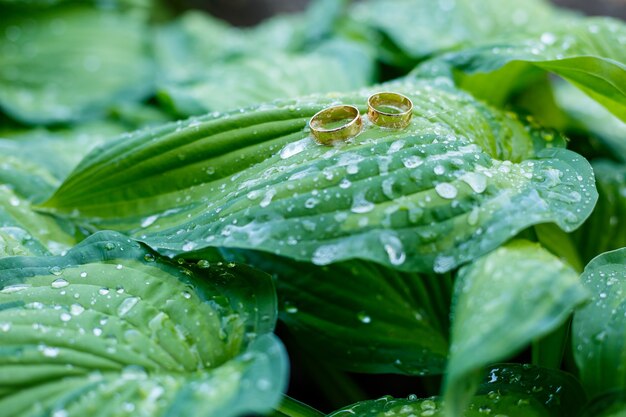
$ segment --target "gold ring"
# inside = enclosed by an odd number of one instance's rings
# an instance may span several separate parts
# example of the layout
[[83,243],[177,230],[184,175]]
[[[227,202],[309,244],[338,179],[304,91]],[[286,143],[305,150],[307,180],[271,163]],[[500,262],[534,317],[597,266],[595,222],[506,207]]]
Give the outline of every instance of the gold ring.
[[360,133],[362,126],[362,120],[358,108],[350,105],[339,105],[324,109],[314,115],[309,122],[309,126],[314,137],[318,143],[325,145],[330,145],[334,142],[343,141],[356,136]]
[[409,98],[401,94],[390,92],[381,92],[371,95],[368,99],[368,118],[375,124],[384,127],[398,129],[402,129],[409,125],[412,116],[413,104]]

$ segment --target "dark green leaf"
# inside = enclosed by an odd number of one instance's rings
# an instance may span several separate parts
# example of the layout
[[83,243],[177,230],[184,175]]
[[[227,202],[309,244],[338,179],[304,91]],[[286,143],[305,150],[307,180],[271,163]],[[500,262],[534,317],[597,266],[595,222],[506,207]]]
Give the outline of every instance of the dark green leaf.
[[322,360],[333,364],[339,368],[358,372],[397,373],[420,375],[444,372],[448,350],[447,336],[451,281],[449,276],[432,276],[404,273],[371,263],[352,261],[320,267],[260,253],[239,252],[239,256],[248,263],[277,276],[276,283],[280,301],[280,317],[303,348]]
[[626,394],[623,390],[619,390],[601,396],[592,400],[580,415],[579,417],[626,417]]
[[553,222],[568,232],[578,227],[591,211],[597,197],[589,164],[581,157],[567,150],[551,148],[563,145],[559,137],[524,125],[511,115],[485,106],[451,87],[446,79],[419,83],[396,83],[378,87],[406,93],[415,103],[413,122],[407,129],[393,131],[369,124],[357,138],[334,148],[315,144],[306,126],[311,115],[328,105],[343,102],[363,106],[371,90],[332,99],[317,97],[220,115],[212,115],[133,134],[91,153],[44,206],[48,210],[100,228],[128,231],[152,246],[175,255],[212,246],[258,249],[318,264],[360,258],[407,270],[444,272],[489,251],[531,224]]
[[[502,364],[490,368],[478,391],[465,410],[453,415],[459,417],[505,416],[510,417],[573,417],[585,403],[585,395],[577,380],[568,374],[559,371],[518,364]],[[352,415],[360,416],[383,417],[408,416],[441,417],[450,415],[440,398],[434,397],[419,400],[416,396],[411,396],[407,399],[396,399],[385,397],[372,401],[364,401],[331,413],[328,417],[342,417]]]
[[572,341],[575,359],[579,369],[582,383],[591,396],[601,394],[616,389],[626,389],[626,383],[626,314],[626,247],[597,256],[587,266],[582,276],[582,282],[592,295],[590,303],[575,312],[574,316]]
[[480,369],[486,365],[512,356],[526,346],[534,339],[544,335],[565,321],[575,307],[588,298],[585,289],[580,285],[577,272],[537,244],[519,240],[500,248],[460,270],[456,285],[452,319],[451,348],[444,392],[446,400],[450,405],[452,415],[457,415],[469,401],[478,383]]
[[587,262],[602,253],[620,248],[626,247],[626,165],[604,160],[600,160],[593,163],[599,195],[598,202],[590,217],[574,235],[583,260]]
[[136,100],[146,96],[152,90],[151,67],[147,57],[147,29],[142,19],[130,13],[124,14],[111,10],[100,10],[84,5],[77,4],[33,11],[4,11],[0,21],[0,32],[7,35],[0,37],[0,53],[3,58],[0,68],[0,108],[15,118],[28,123],[50,123],[79,120],[101,115],[113,104]]
[[130,239],[113,232],[102,232],[90,237],[61,257],[16,257],[0,259],[0,406],[4,414],[17,417],[38,414],[72,417],[89,415],[112,416],[130,415],[161,416],[236,416],[250,412],[266,412],[279,401],[286,377],[286,359],[280,343],[270,333],[274,326],[276,310],[274,290],[269,277],[248,268],[234,265],[179,264],[160,257]]

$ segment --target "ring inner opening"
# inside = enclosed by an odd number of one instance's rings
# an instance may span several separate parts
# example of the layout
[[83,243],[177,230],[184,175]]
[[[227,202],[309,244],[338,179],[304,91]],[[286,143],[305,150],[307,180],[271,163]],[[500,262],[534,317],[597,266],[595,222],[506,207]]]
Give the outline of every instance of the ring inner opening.
[[410,102],[406,98],[392,94],[380,94],[371,98],[370,103],[373,108],[379,112],[392,115],[399,115],[408,112],[411,108]]
[[357,110],[347,107],[343,107],[339,108],[332,108],[318,115],[311,123],[313,128],[323,131],[330,131],[338,129],[351,123],[358,115]]

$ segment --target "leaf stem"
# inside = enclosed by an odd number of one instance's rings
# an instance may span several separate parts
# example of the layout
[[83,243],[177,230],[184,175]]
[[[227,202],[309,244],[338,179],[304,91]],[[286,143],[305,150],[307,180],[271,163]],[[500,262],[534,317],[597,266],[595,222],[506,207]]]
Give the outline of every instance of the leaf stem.
[[283,398],[281,402],[272,414],[269,415],[272,417],[323,417],[326,415],[321,412],[305,404],[286,395],[283,395]]

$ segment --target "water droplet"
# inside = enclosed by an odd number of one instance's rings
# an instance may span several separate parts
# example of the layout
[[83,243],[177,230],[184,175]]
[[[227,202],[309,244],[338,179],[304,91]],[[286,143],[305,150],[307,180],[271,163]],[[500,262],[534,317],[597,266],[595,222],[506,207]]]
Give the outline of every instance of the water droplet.
[[153,215],[144,218],[141,223],[141,227],[144,228],[145,228],[151,225],[157,220],[159,216],[157,215]]
[[123,269],[123,265],[119,264],[117,264],[116,267],[117,270],[119,270]]
[[438,273],[443,273],[448,271],[455,266],[455,260],[453,256],[438,255],[435,260],[433,270]]
[[464,174],[460,179],[465,182],[471,187],[474,192],[479,193],[484,192],[487,186],[487,177],[480,173],[467,172],[469,173]]
[[191,293],[187,291],[184,291],[180,294],[186,299],[190,299],[192,297]]
[[406,254],[402,243],[400,239],[393,233],[389,232],[390,233],[381,233],[380,240],[387,255],[391,264],[396,265],[400,265],[404,263],[406,259]]
[[156,260],[155,256],[149,253],[148,253],[144,255],[144,260],[147,262],[154,262]]
[[98,337],[102,335],[103,331],[101,328],[97,328],[97,327],[92,330],[94,331],[92,331],[95,336]]
[[8,294],[17,292],[22,291],[26,289],[31,287],[31,285],[29,284],[12,284],[14,285],[10,285],[3,287],[0,291],[0,293],[4,294]]
[[81,272],[80,275],[81,278],[86,278],[88,275],[88,273],[86,272]]
[[445,199],[453,199],[457,196],[458,192],[455,186],[451,184],[447,183],[441,183],[436,185],[435,190],[437,194],[441,197]]
[[286,312],[290,314],[294,314],[298,312],[299,311],[297,307],[291,303],[286,301],[284,304],[284,306],[285,312]]
[[72,317],[71,314],[65,312],[60,314],[60,319],[62,322],[66,322],[70,321]]
[[53,358],[58,356],[60,352],[58,348],[46,346],[44,345],[40,345],[38,349],[40,350],[45,357],[49,357]]
[[139,298],[137,297],[130,297],[123,300],[118,307],[117,312],[120,317],[125,315],[139,302]]
[[436,165],[433,170],[436,175],[442,175],[445,173],[445,169],[444,166],[440,165]]
[[11,328],[12,326],[10,322],[1,322],[0,325],[0,331],[4,332],[8,332]]
[[196,248],[197,244],[195,242],[191,241],[190,241],[183,244],[182,249],[183,251],[187,252],[191,251]]
[[108,288],[100,288],[98,291],[99,294],[105,296],[103,295],[108,295],[110,291]]
[[366,213],[371,211],[375,208],[375,204],[367,200],[365,195],[366,191],[364,190],[355,194],[353,200],[351,210],[354,213],[363,214],[361,213]]
[[115,249],[115,244],[111,242],[107,242],[104,246],[105,249],[110,251],[111,250]]
[[280,152],[279,155],[281,159],[286,159],[298,154],[302,152],[306,147],[309,142],[310,144],[310,138],[306,138],[301,140],[287,144]]
[[81,314],[85,311],[84,307],[79,304],[72,304],[70,307],[70,313],[75,316],[77,316]]
[[61,288],[66,287],[70,284],[69,283],[66,279],[60,278],[55,280],[51,283],[51,287],[57,289]]
[[371,317],[364,312],[359,312],[357,315],[357,319],[361,322],[365,324],[367,324],[371,323]]
[[63,271],[60,266],[54,266],[49,269],[50,273],[56,276],[62,275]]
[[402,162],[405,167],[410,169],[415,168],[422,164],[423,162],[422,158],[418,157],[420,156],[411,155],[402,159]]

